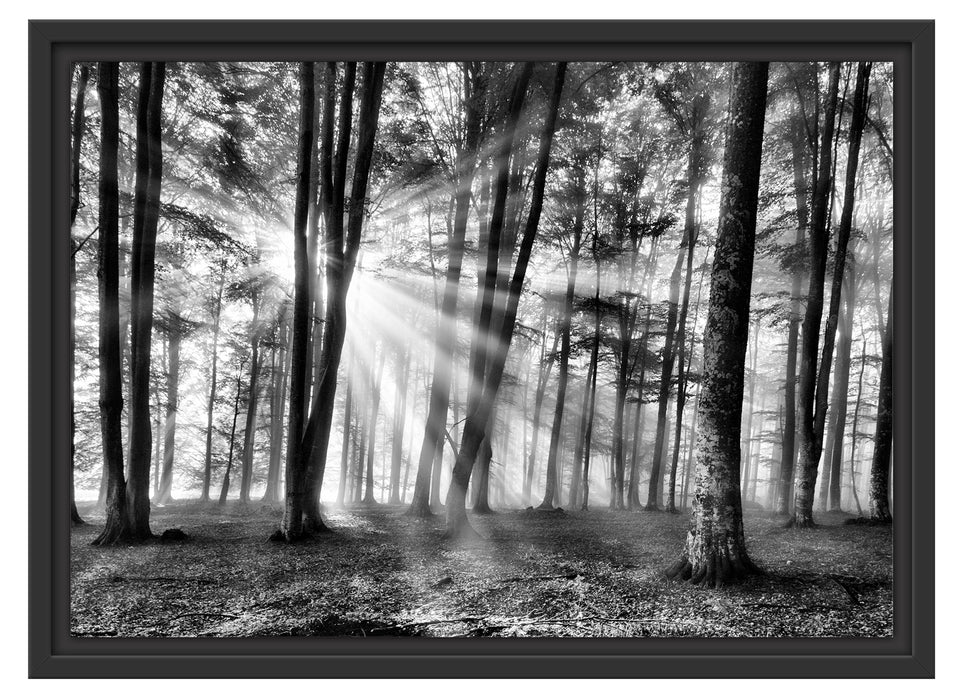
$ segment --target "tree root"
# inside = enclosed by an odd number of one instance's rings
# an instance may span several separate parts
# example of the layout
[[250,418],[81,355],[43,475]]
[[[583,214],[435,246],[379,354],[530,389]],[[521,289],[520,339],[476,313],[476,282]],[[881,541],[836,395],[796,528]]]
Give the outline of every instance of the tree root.
[[692,585],[696,585],[708,588],[719,588],[725,585],[743,582],[751,577],[763,575],[763,571],[750,560],[744,553],[735,558],[724,552],[714,552],[706,560],[694,566],[685,554],[665,570],[664,574],[667,579],[673,581],[687,581]]

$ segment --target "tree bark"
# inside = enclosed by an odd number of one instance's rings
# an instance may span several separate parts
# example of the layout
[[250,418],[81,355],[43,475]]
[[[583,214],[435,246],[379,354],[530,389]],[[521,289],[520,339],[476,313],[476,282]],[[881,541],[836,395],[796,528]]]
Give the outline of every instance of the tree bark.
[[162,174],[161,128],[165,62],[144,63],[142,68],[137,123],[137,165],[132,252],[131,303],[131,369],[129,427],[129,464],[127,488],[131,534],[137,541],[151,538],[149,493],[152,438],[149,398],[154,296],[155,254]]
[[880,374],[878,404],[872,465],[870,480],[870,503],[872,520],[879,522],[892,522],[892,514],[889,501],[889,476],[892,452],[893,388],[892,384],[893,366],[893,295],[894,286],[890,282],[890,289],[886,324],[882,340],[882,362]]
[[243,367],[244,361],[241,361],[237,374],[233,417],[229,442],[228,461],[221,490],[218,501],[219,506],[223,507],[226,503],[230,486],[232,468],[235,449],[235,444],[237,420],[239,413],[239,406],[241,391],[241,384]]
[[709,586],[720,586],[743,578],[757,571],[747,552],[744,535],[740,483],[740,439],[745,357],[747,341],[759,182],[769,63],[736,63],[734,69],[726,135],[717,243],[711,278],[710,303],[704,339],[703,381],[699,401],[699,429],[697,459],[697,483],[693,520],[681,558],[667,571],[667,576]]
[[376,429],[381,393],[380,389],[382,373],[385,361],[385,352],[381,352],[379,363],[374,375],[371,375],[372,396],[369,429],[369,440],[366,467],[366,479],[363,503],[372,505],[376,503],[374,492],[374,483],[373,470],[376,439]]
[[103,448],[104,470],[107,476],[106,522],[102,531],[92,544],[111,545],[126,542],[131,535],[127,504],[124,470],[121,420],[123,407],[119,321],[119,207],[118,162],[119,128],[118,83],[119,63],[100,61],[98,69],[98,90],[101,113],[99,181],[98,189],[99,207],[99,242],[97,260],[99,311],[99,401],[101,436]]

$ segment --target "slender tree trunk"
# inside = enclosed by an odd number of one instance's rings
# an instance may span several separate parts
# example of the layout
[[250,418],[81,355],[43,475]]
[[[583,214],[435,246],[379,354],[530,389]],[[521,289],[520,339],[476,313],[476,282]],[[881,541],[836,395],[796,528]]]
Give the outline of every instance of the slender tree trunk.
[[538,449],[542,409],[548,383],[560,338],[560,333],[554,333],[552,348],[547,356],[545,352],[547,317],[546,301],[544,299],[543,333],[543,352],[540,359],[540,369],[534,401],[534,408],[532,418],[532,435],[524,473],[523,502],[531,504],[532,492],[532,484],[535,473],[536,456]]
[[107,475],[106,522],[100,535],[92,542],[96,545],[111,545],[124,542],[131,538],[124,471],[121,419],[123,406],[119,322],[119,208],[118,163],[119,128],[118,87],[119,63],[100,62],[98,68],[98,90],[101,112],[99,182],[99,242],[97,260],[99,311],[99,401],[101,436],[103,448],[104,470]]
[[165,66],[163,62],[143,63],[137,123],[137,171],[132,252],[131,305],[131,401],[129,416],[130,449],[127,488],[132,537],[139,540],[151,539],[150,522],[149,477],[152,441],[149,399],[155,268],[155,248],[159,214],[162,171],[161,126]]
[[[541,213],[550,153],[560,99],[567,65],[561,61],[557,66],[555,78],[539,146],[534,173],[530,207],[513,275],[510,282],[507,300],[498,335],[490,335],[493,352],[482,398],[476,412],[468,415],[463,430],[461,444],[452,474],[447,500],[447,534],[454,537],[472,532],[465,511],[465,497],[475,459],[486,432],[492,410],[502,377],[515,325],[519,301]],[[497,154],[496,192],[490,223],[489,262],[496,262],[505,204],[510,150],[533,66],[527,62],[521,69],[513,90],[506,127],[507,138],[503,139]],[[493,265],[488,265],[484,287],[487,303],[491,306],[495,279],[491,275]]]
[[853,498],[857,509],[858,517],[863,517],[863,511],[860,502],[856,485],[856,452],[858,437],[858,425],[862,401],[863,377],[866,364],[867,350],[867,346],[865,337],[863,337],[863,348],[861,354],[856,403],[854,411],[850,449],[850,481]]
[[204,468],[201,497],[201,502],[205,503],[209,501],[212,473],[212,448],[214,420],[214,413],[217,391],[218,344],[223,293],[225,282],[226,266],[225,262],[221,262],[218,289],[213,312],[213,329],[210,376],[210,388],[207,405],[207,418]]
[[179,320],[170,317],[170,327],[168,333],[168,359],[169,367],[167,377],[167,405],[164,436],[163,466],[158,488],[155,494],[155,504],[163,506],[172,501],[172,482],[175,451],[175,439],[178,403],[178,394],[180,367],[181,330],[178,326]]
[[352,354],[350,354],[350,365],[347,370],[347,380],[343,419],[343,437],[341,451],[341,469],[336,502],[340,508],[344,505],[347,484],[349,477],[349,450],[351,435],[352,409],[353,399]]
[[430,499],[433,467],[437,459],[436,452],[442,453],[450,396],[456,338],[456,313],[460,280],[479,136],[482,100],[484,96],[482,71],[477,64],[466,64],[464,68],[464,87],[463,104],[465,112],[463,146],[458,153],[454,181],[456,186],[454,223],[448,242],[449,257],[435,348],[433,376],[430,392],[428,413],[411,504],[408,513],[416,517],[428,517],[433,514],[430,509]]
[[[802,301],[801,296],[804,273],[802,265],[793,263],[790,316],[787,338],[787,353],[784,398],[785,404],[782,453],[780,471],[780,482],[776,505],[777,515],[788,515],[792,509],[796,448],[796,390],[799,332],[802,319]],[[800,257],[797,251],[804,249],[809,222],[807,174],[808,164],[806,130],[804,121],[798,114],[793,116],[791,136],[793,173],[798,225],[795,239],[796,257]]]
[[545,494],[539,509],[552,509],[557,496],[558,480],[558,455],[560,444],[563,438],[563,421],[566,399],[569,359],[571,344],[571,327],[579,254],[584,226],[586,201],[585,174],[580,170],[575,184],[573,236],[570,248],[567,278],[567,286],[559,333],[561,339],[556,402],[548,456]]
[[879,385],[878,407],[870,483],[870,503],[872,520],[879,522],[892,522],[892,514],[889,499],[889,476],[892,452],[893,388],[892,384],[893,364],[893,295],[894,286],[890,283],[890,289],[887,316],[882,342],[882,361]]
[[[85,119],[85,98],[90,68],[85,64],[80,64],[72,125],[71,180],[71,203],[70,214],[71,232],[81,203],[80,198],[80,155]],[[75,475],[76,448],[75,441],[76,425],[74,391],[76,376],[75,345],[76,293],[77,280],[76,261],[77,246],[73,242],[71,234],[70,329],[71,337],[74,341],[70,345],[70,357],[71,377],[70,381],[71,409],[71,439],[70,498],[71,524],[80,525],[84,523],[77,509],[75,497]]]
[[[820,322],[822,318],[826,260],[828,252],[828,233],[824,209],[831,189],[830,177],[822,171],[816,193],[823,199],[813,209],[812,273],[810,277],[810,293],[803,325],[803,352],[800,376],[800,403],[802,419],[802,432],[800,444],[800,474],[796,497],[795,526],[808,527],[814,525],[812,514],[813,498],[828,406],[828,387],[841,299],[846,253],[850,236],[861,138],[865,117],[869,76],[871,64],[860,62],[849,134],[849,147],[843,208],[835,249],[835,258],[829,311],[823,336],[822,358],[816,370]],[[831,116],[835,111],[835,91],[831,89],[824,140],[823,159],[829,161],[829,145],[826,141],[826,135],[832,136]],[[835,64],[831,85],[838,80],[838,64]]]
[[233,417],[230,436],[227,466],[218,502],[221,507],[225,505],[230,487],[231,475],[235,450],[237,418],[239,414],[239,406],[241,391],[241,384],[244,361],[241,361],[237,374]]
[[286,304],[281,308],[278,326],[278,334],[281,345],[277,354],[278,358],[273,364],[272,378],[273,382],[270,405],[271,420],[270,429],[270,460],[266,488],[262,501],[273,504],[280,500],[280,481],[284,427],[284,416],[286,408],[287,383],[289,375],[289,354],[288,349],[289,335],[286,323]]
[[755,241],[756,219],[769,63],[736,63],[734,68],[725,146],[717,242],[712,271],[709,312],[704,337],[703,378],[699,400],[700,424],[697,455],[697,488],[693,518],[682,555],[667,572],[668,578],[677,578],[712,587],[741,579],[757,570],[747,553],[744,535],[740,486],[740,439],[746,345]]
[[381,394],[380,390],[382,373],[385,362],[385,352],[381,352],[378,367],[372,377],[372,397],[369,428],[369,441],[366,465],[366,486],[363,500],[364,504],[375,504],[373,468],[376,439],[376,428]]
[[260,309],[259,292],[254,292],[252,298],[253,312],[251,342],[251,359],[247,408],[244,429],[244,436],[241,472],[240,503],[249,503],[253,474],[253,460],[255,445],[256,418],[258,406],[259,387],[258,382],[261,369],[261,361],[259,348],[261,337],[260,321],[259,317]]
[[400,504],[400,483],[402,463],[409,371],[409,348],[407,344],[399,347],[397,352],[395,378],[395,394],[393,418],[392,450],[389,483],[390,487],[389,504],[394,505]]
[[836,512],[841,511],[843,445],[847,418],[849,377],[850,373],[852,338],[852,331],[856,301],[856,292],[854,260],[850,260],[848,264],[849,269],[846,276],[847,290],[845,302],[845,314],[840,318],[838,351],[833,393],[833,422],[830,441],[832,449],[827,449],[826,453],[831,463],[831,471],[828,481],[829,485],[828,504],[823,499],[823,507]]
[[337,170],[331,214],[328,220],[327,269],[328,288],[327,299],[327,317],[324,327],[323,354],[323,374],[318,391],[314,395],[310,415],[302,442],[306,458],[308,491],[304,502],[305,528],[311,532],[319,532],[327,529],[320,516],[319,506],[330,436],[340,362],[346,331],[346,298],[358,256],[366,206],[366,199],[383,88],[385,63],[364,62],[362,94],[358,118],[358,131],[345,241],[343,237],[343,190],[345,186],[346,160],[349,148],[349,133],[345,125],[351,116],[346,108],[346,96],[353,94],[344,92],[344,100],[340,110],[341,122],[340,143],[337,153]]

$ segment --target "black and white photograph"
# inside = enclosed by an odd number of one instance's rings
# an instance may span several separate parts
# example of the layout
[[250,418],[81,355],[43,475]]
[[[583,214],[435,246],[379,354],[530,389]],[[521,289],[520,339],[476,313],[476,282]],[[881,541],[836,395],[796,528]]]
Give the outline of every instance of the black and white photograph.
[[894,631],[894,484],[893,443],[895,64],[886,60],[732,61],[73,61],[68,116],[70,200],[72,429],[70,490],[69,634],[77,638],[291,637],[892,638]]

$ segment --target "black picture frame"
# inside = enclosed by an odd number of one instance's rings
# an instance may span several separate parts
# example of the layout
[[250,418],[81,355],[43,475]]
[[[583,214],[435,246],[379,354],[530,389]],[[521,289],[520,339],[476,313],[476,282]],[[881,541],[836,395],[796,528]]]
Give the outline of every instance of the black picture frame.
[[[934,27],[933,21],[268,21],[33,21],[29,23],[29,669],[30,677],[697,677],[930,677],[934,676]],[[895,242],[894,637],[883,639],[446,639],[400,638],[140,639],[72,638],[69,634],[69,470],[70,458],[68,241],[69,171],[69,91],[72,62],[80,60],[415,60],[477,58],[492,60],[893,60],[895,89]]]

